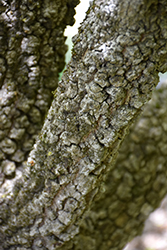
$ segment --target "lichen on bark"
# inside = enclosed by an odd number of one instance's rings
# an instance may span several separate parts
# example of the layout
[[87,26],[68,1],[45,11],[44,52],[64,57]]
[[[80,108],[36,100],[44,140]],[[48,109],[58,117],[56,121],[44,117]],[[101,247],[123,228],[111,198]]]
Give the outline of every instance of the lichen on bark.
[[148,216],[160,203],[167,191],[167,184],[166,186],[167,175],[166,166],[167,162],[166,153],[167,155],[166,147],[167,139],[166,132],[167,128],[166,124],[167,116],[167,87],[165,84],[155,91],[150,102],[145,107],[141,116],[130,129],[130,132],[124,141],[119,151],[119,154],[114,167],[103,178],[103,184],[99,193],[96,197],[96,201],[92,205],[91,209],[87,213],[80,227],[80,233],[74,237],[73,241],[67,243],[59,249],[78,249],[78,244],[81,250],[85,248],[89,250],[95,249],[104,250],[113,249],[122,250],[125,244],[142,232],[143,226],[145,221]]
[[[167,68],[166,59],[167,54],[166,41],[166,23],[167,5],[165,0],[150,2],[141,1],[97,0],[92,3],[78,34],[73,39],[74,45],[72,58],[54,95],[54,99],[40,134],[29,156],[27,164],[24,169],[23,176],[19,177],[11,191],[2,195],[0,213],[1,222],[0,233],[0,242],[4,249],[10,249],[23,246],[27,249],[57,249],[70,240],[78,233],[81,221],[84,217],[86,212],[95,201],[102,199],[101,193],[104,186],[104,178],[110,171],[113,182],[111,195],[113,200],[109,207],[109,216],[116,228],[111,230],[107,236],[107,247],[114,250],[122,247],[128,239],[127,235],[123,235],[124,230],[131,228],[131,217],[135,217],[135,211],[132,213],[121,209],[122,202],[131,206],[131,199],[136,188],[132,189],[143,171],[137,172],[136,177],[129,173],[129,168],[120,169],[120,174],[115,163],[120,146],[131,124],[141,113],[143,106],[151,97],[151,93],[158,82],[158,71],[164,72]],[[140,212],[148,208],[144,200],[139,199],[140,207]],[[43,15],[47,18],[53,13],[44,4],[45,8]],[[25,39],[22,45],[23,49],[29,49],[28,43]],[[130,227],[124,229],[121,223],[127,223]],[[140,230],[140,225],[136,224],[136,235]],[[125,176],[125,183],[121,180]],[[141,192],[145,194],[145,188]],[[68,246],[74,247],[73,243]]]
[[[0,163],[2,166],[8,162],[8,168],[13,164],[17,167],[14,175],[17,175],[18,169],[27,158],[28,154],[32,148],[36,137],[40,131],[45,117],[53,98],[52,92],[57,87],[59,74],[63,70],[65,63],[65,54],[67,50],[65,43],[64,30],[67,25],[73,25],[74,21],[73,15],[75,14],[74,7],[80,2],[76,0],[72,2],[67,0],[63,1],[55,0],[51,2],[46,0],[44,1],[30,1],[26,0],[20,1],[15,0],[11,1],[2,1],[0,4],[0,38],[0,106]],[[3,167],[0,167],[1,178],[0,185],[8,179],[8,175],[3,171]]]

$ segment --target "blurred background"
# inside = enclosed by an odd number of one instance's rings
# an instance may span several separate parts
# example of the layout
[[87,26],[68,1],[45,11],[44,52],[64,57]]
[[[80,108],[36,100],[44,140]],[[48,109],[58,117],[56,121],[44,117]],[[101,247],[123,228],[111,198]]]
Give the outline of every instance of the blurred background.
[[88,11],[89,5],[90,0],[80,0],[80,4],[75,8],[76,10],[75,20],[76,20],[74,25],[72,27],[68,25],[65,31],[65,35],[67,38],[66,43],[69,47],[69,49],[67,53],[66,54],[66,63],[68,63],[71,57],[72,42],[72,40],[71,40],[74,35],[77,34],[78,30],[78,28],[80,24],[83,20],[85,17],[87,9]]
[[[150,215],[145,224],[145,227],[142,235],[138,237],[137,237],[124,248],[124,250],[167,250],[167,196],[162,202],[161,206]],[[75,19],[76,21],[73,27],[68,26],[66,30],[65,31],[65,36],[67,36],[66,44],[68,45],[69,49],[66,55],[66,63],[68,63],[71,57],[72,41],[72,37],[77,33],[79,25],[83,20],[89,7],[89,0],[80,0],[81,3],[76,7],[76,12]],[[164,74],[159,74],[160,77],[160,81],[157,87],[157,88],[161,85],[159,84],[166,83],[167,85],[167,72]]]

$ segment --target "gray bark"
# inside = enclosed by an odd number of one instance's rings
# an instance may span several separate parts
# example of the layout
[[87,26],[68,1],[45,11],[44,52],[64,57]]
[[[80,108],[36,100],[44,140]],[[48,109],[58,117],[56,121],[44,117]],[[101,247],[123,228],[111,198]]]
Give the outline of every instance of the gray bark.
[[[42,129],[31,152],[22,172],[18,169],[16,177],[11,180],[3,181],[0,192],[1,205],[0,210],[0,241],[2,249],[82,249],[82,245],[90,247],[86,249],[121,249],[129,239],[140,233],[145,219],[150,212],[156,207],[166,192],[166,179],[164,148],[163,137],[158,137],[159,147],[158,152],[155,149],[158,135],[163,132],[157,120],[148,115],[140,121],[128,140],[131,144],[120,155],[120,160],[115,164],[119,149],[131,124],[141,113],[144,104],[150,99],[152,91],[158,82],[158,73],[167,71],[166,57],[167,53],[167,1],[120,1],[112,0],[104,1],[96,0],[92,4],[78,34],[74,39],[74,46],[72,59],[54,95],[54,99]],[[55,54],[50,52],[50,36],[46,42],[40,40],[44,47],[34,40],[31,29],[26,29],[23,24],[21,28],[27,34],[16,46],[21,53],[15,65],[19,72],[12,66],[14,76],[6,73],[10,67],[4,68],[2,79],[4,83],[2,90],[2,105],[7,106],[15,104],[17,109],[24,113],[28,112],[29,119],[38,117],[35,112],[31,115],[30,109],[22,110],[15,100],[15,88],[10,87],[19,84],[18,93],[26,92],[28,86],[33,86],[34,78],[37,93],[41,80],[43,85],[53,82],[58,70],[57,66],[52,70],[57,53],[54,48]],[[65,27],[66,12],[65,10],[61,25],[57,16],[62,9],[59,0],[52,5],[47,5],[47,1],[40,5],[39,23],[53,32],[57,26]],[[17,73],[24,76],[24,68],[19,68],[23,60],[28,68],[27,80],[19,83]],[[4,152],[4,139],[1,144],[4,159],[11,155],[8,161],[13,162],[13,154],[21,148],[15,149],[13,153]],[[0,20],[4,20],[2,45],[8,30],[7,21],[2,14]],[[143,151],[142,132],[152,143]],[[145,131],[147,123],[158,124],[159,130],[153,128],[150,133]],[[37,71],[37,66],[31,65],[39,54],[40,74],[32,73]],[[5,59],[4,64],[9,66],[7,48],[5,48]],[[154,164],[154,158],[149,158],[156,151],[158,164]],[[18,19],[18,15],[17,6],[12,10]],[[36,22],[29,17],[20,20],[30,20],[30,24]],[[10,85],[6,79],[17,79]],[[8,137],[12,142],[18,139],[20,145],[19,138]],[[8,163],[3,159],[3,170]],[[47,53],[43,53],[45,46],[49,49]],[[9,59],[13,58],[11,52],[9,47]],[[141,154],[148,150],[150,155]],[[9,117],[13,121],[17,115]],[[35,5],[34,9],[38,12],[38,6]],[[16,21],[16,30],[20,27]],[[162,191],[157,194],[162,184]],[[6,128],[10,136],[9,128],[11,125]],[[58,11],[53,11],[58,6]],[[35,103],[34,108],[39,108]],[[140,124],[145,126],[140,129]],[[40,20],[44,15],[44,21]],[[54,19],[55,24],[51,26]],[[49,65],[47,59],[51,61]]]
[[167,162],[167,84],[154,92],[152,99],[145,107],[142,115],[134,125],[130,129],[130,133],[125,139],[122,145],[115,165],[104,178],[101,190],[101,194],[93,204],[90,210],[86,215],[81,225],[79,234],[70,242],[60,249],[70,249],[105,250],[112,249],[117,250],[121,249],[131,240],[142,232],[145,220],[154,209],[159,206],[160,202],[167,193],[167,172],[166,168]]
[[[0,1],[0,80],[0,136],[0,160],[9,159],[1,165],[7,166],[12,170],[4,174],[12,178],[13,170],[21,164],[27,157],[34,144],[36,135],[40,132],[44,119],[53,98],[52,92],[57,86],[59,74],[63,69],[65,64],[65,54],[67,50],[63,33],[67,25],[73,25],[74,21],[73,17],[74,13],[74,8],[79,2],[78,0],[72,1],[67,0],[63,1],[37,1],[32,1],[24,0],[21,2],[16,0],[14,1]],[[1,183],[4,181],[5,175],[1,174]]]

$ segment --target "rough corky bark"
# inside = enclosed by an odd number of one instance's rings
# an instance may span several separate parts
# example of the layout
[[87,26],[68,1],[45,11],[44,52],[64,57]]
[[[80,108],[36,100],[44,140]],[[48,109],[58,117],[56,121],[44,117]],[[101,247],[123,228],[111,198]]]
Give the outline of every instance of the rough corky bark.
[[[56,249],[75,236],[78,232],[81,219],[88,208],[92,205],[91,209],[97,211],[103,202],[103,196],[102,189],[103,179],[110,170],[113,183],[111,194],[115,203],[110,205],[110,218],[115,226],[109,233],[105,240],[108,245],[108,249],[120,249],[129,238],[122,233],[126,230],[122,227],[121,220],[128,221],[131,229],[131,222],[137,215],[138,210],[132,210],[131,206],[132,202],[130,198],[135,195],[140,197],[139,190],[135,187],[133,192],[132,187],[138,179],[132,177],[127,167],[122,169],[120,175],[125,176],[125,184],[119,177],[118,166],[114,165],[118,150],[132,122],[141,112],[143,104],[150,99],[152,90],[158,81],[158,71],[165,72],[167,68],[166,60],[167,52],[166,44],[167,36],[167,4],[165,0],[157,1],[102,1],[98,0],[93,3],[78,34],[74,39],[73,57],[55,93],[55,97],[42,130],[30,155],[22,176],[16,181],[12,190],[4,189],[1,198],[0,216],[1,220],[0,233],[0,241],[2,249],[44,249]],[[124,201],[130,206],[130,213],[118,210]],[[140,211],[145,203],[144,199],[139,201],[141,209],[136,204],[136,208]],[[137,171],[136,177],[140,179],[142,171]],[[141,231],[136,222],[136,234]],[[146,189],[140,189],[141,194],[145,194]],[[141,213],[140,221],[145,220]],[[112,232],[112,239],[108,241],[109,236]],[[75,249],[81,249],[78,243]],[[154,208],[157,204],[151,204]],[[96,243],[93,247],[97,249]],[[122,244],[119,237],[122,237]],[[95,199],[96,203],[91,203]],[[116,214],[117,210],[121,213]]]
[[112,249],[117,250],[122,249],[125,244],[142,231],[144,223],[149,213],[153,211],[157,207],[164,196],[167,192],[167,171],[166,167],[167,163],[167,85],[164,85],[154,93],[151,101],[146,106],[142,115],[138,121],[130,128],[130,132],[124,141],[122,145],[115,165],[104,179],[100,197],[96,197],[97,199],[86,216],[80,227],[80,233],[73,240],[62,247],[61,250],[75,249],[86,250],[105,250]]
[[26,0],[20,1],[15,0],[11,1],[3,1],[0,1],[0,94],[0,157],[1,167],[0,184],[2,184],[5,177],[10,178],[14,176],[16,168],[25,160],[35,141],[36,136],[40,131],[45,116],[51,103],[53,96],[52,92],[57,86],[59,74],[65,66],[65,54],[67,50],[63,33],[67,25],[73,25],[74,21],[73,16],[75,14],[74,7],[80,2],[77,0],[73,1],[67,0],[63,1],[55,0],[50,3],[50,1],[30,1]]

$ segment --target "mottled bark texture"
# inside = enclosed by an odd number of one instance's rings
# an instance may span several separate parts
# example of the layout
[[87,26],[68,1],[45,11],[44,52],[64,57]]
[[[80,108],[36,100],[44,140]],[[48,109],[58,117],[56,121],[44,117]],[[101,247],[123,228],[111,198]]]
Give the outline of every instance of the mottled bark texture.
[[130,128],[130,132],[124,141],[120,149],[116,164],[104,178],[101,190],[101,194],[93,204],[90,210],[86,215],[84,220],[81,225],[79,235],[75,236],[72,242],[68,243],[59,249],[64,250],[72,249],[79,250],[107,250],[111,249],[118,250],[123,248],[127,242],[137,235],[139,235],[142,231],[144,223],[148,215],[157,207],[164,196],[167,192],[167,112],[167,84],[154,92],[151,102],[145,106],[143,114],[137,122]]
[[[74,40],[73,57],[56,91],[55,96],[41,132],[29,156],[27,164],[10,191],[7,185],[2,187],[0,214],[1,221],[0,232],[1,249],[82,249],[82,244],[90,249],[109,249],[116,250],[121,249],[128,240],[139,233],[146,217],[162,198],[166,190],[164,178],[167,176],[164,167],[164,160],[159,160],[157,164],[150,165],[150,158],[140,156],[140,152],[148,151],[151,155],[155,146],[156,137],[153,129],[151,133],[152,147],[144,148],[139,140],[140,133],[131,134],[136,144],[126,148],[128,155],[121,154],[120,162],[115,165],[118,150],[130,126],[135,119],[141,113],[143,105],[150,99],[151,93],[158,81],[158,71],[167,72],[167,0],[151,1],[131,0],[127,1],[111,0],[102,1],[96,0],[92,4],[87,16]],[[82,222],[80,234],[71,240],[79,231],[81,220],[85,215],[85,211],[87,218]],[[134,154],[130,151],[134,149],[138,148]],[[91,213],[86,212],[91,206]],[[146,126],[145,119],[141,124]],[[62,245],[67,242],[66,246]]]
[[74,21],[73,17],[75,13],[73,8],[80,2],[77,0],[73,1],[67,0],[62,1],[58,0],[49,1],[49,0],[34,1],[24,0],[20,1],[16,0],[11,1],[1,0],[0,3],[0,166],[0,184],[2,184],[5,177],[12,178],[15,174],[16,168],[25,160],[35,141],[35,138],[41,129],[44,118],[53,98],[52,92],[57,86],[59,74],[65,66],[65,54],[67,50],[63,33],[67,25],[73,25]]

